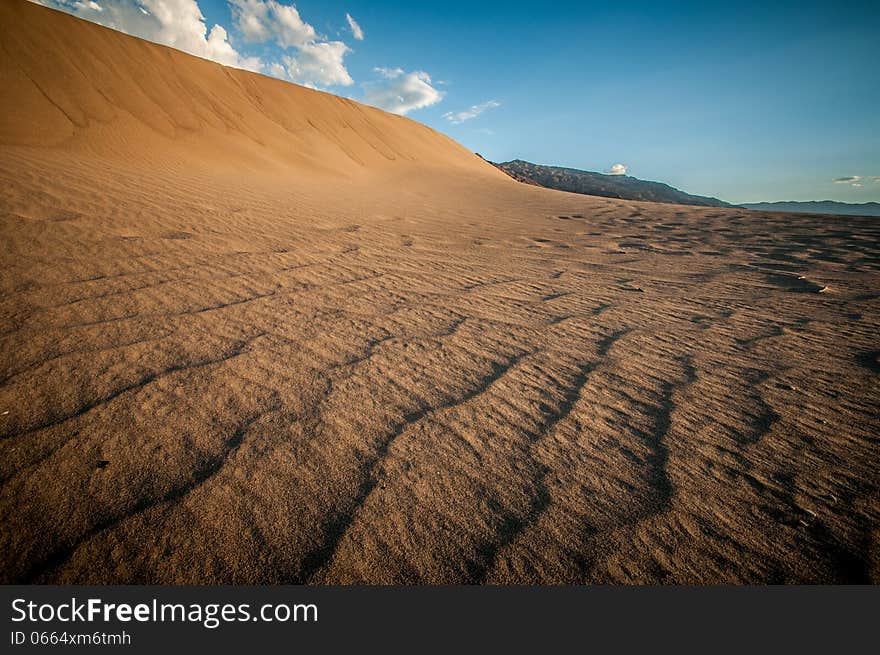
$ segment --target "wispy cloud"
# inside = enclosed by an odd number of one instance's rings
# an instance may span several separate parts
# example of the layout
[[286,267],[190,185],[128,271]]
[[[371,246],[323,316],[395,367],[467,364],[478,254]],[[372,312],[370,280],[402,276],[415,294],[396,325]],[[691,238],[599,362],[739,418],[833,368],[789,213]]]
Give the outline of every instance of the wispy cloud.
[[612,175],[627,175],[628,168],[625,164],[617,163],[613,164],[607,172],[607,174]]
[[350,14],[346,13],[346,19],[348,23],[354,39],[361,41],[364,39],[364,34],[363,30],[359,24]]
[[445,119],[454,124],[459,124],[477,117],[486,111],[495,108],[502,106],[500,102],[496,100],[491,100],[484,103],[472,106],[467,110],[456,112],[448,112],[443,115]]
[[81,1],[74,2],[74,7],[78,9],[83,10],[90,9],[99,12],[103,12],[103,7],[96,2],[92,0],[85,0]]
[[836,184],[846,184],[854,188],[863,188],[863,182],[871,181],[874,182],[880,182],[880,176],[871,176],[865,177],[857,175],[852,176],[848,176],[833,178],[832,182]]
[[384,79],[365,84],[363,102],[390,112],[403,115],[414,110],[430,106],[439,102],[445,94],[433,86],[429,74],[423,71],[417,71],[407,72],[400,68],[377,68],[373,70]]

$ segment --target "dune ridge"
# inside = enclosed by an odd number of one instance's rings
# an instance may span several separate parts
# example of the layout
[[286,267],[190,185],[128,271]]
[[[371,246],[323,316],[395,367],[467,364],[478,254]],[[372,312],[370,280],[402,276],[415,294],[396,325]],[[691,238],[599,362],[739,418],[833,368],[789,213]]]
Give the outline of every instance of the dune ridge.
[[0,144],[36,146],[62,146],[66,152],[117,158],[151,167],[170,161],[213,168],[247,166],[309,176],[319,174],[356,177],[389,170],[402,163],[465,171],[499,179],[487,164],[448,137],[411,120],[340,97],[219,64],[123,34],[23,0],[12,0],[0,6],[0,45],[4,54],[0,76],[6,93],[0,123]]
[[0,142],[0,581],[39,583],[661,583],[876,582],[880,579],[880,362],[880,227],[873,218],[799,215],[594,198],[517,184],[449,139],[406,119],[250,73],[228,69],[18,0],[0,2],[2,104]]

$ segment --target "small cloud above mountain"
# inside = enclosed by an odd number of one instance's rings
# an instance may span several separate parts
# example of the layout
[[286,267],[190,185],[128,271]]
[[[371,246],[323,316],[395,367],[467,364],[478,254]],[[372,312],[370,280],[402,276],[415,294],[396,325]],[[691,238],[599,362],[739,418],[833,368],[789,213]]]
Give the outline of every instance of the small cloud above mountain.
[[874,182],[880,182],[880,176],[873,176],[865,177],[857,175],[852,176],[848,176],[833,178],[832,182],[836,184],[847,184],[854,188],[863,188],[863,182],[871,181]]
[[606,174],[613,175],[626,175],[629,168],[625,165],[620,163],[616,163],[610,167]]

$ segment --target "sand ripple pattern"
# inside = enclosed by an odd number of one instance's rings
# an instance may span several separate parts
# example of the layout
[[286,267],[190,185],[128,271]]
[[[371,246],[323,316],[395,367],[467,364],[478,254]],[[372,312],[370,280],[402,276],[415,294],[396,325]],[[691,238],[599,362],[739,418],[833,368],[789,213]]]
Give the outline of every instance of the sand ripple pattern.
[[87,158],[62,164],[36,150],[7,148],[0,159],[3,293],[0,302],[0,576],[3,582],[130,583],[534,583],[877,582],[880,578],[879,441],[880,228],[874,219],[787,215],[627,202],[554,193],[492,180],[412,178],[386,187],[284,185],[163,170],[111,170]]

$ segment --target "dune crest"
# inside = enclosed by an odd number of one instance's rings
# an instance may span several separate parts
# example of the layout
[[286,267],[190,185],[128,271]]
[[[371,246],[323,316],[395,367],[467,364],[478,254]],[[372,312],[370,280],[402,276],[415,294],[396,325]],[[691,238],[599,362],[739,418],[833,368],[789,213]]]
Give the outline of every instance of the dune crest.
[[460,171],[499,179],[493,169],[453,140],[417,122],[340,97],[220,64],[126,35],[23,0],[7,0],[0,5],[0,44],[4,55],[0,64],[0,77],[4,90],[0,114],[0,144],[64,148],[73,153],[123,158],[153,165],[169,160],[217,168],[247,165],[306,175],[327,174],[354,178],[413,166]]

